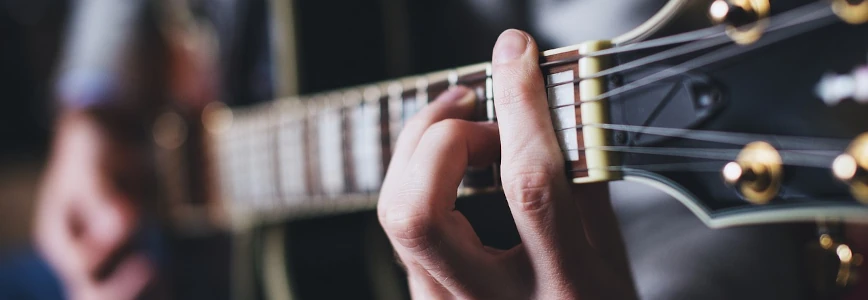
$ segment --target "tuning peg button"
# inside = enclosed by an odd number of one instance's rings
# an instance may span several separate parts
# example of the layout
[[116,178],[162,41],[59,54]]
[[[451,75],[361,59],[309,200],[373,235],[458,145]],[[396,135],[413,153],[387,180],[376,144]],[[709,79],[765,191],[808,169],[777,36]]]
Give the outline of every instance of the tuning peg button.
[[709,9],[709,16],[715,23],[720,24],[726,23],[735,26],[741,26],[758,20],[759,16],[751,7],[747,1],[739,1],[748,5],[744,6],[723,0],[718,0],[713,2]]
[[839,16],[844,21],[851,24],[860,24],[868,22],[868,1],[864,0],[832,0],[832,5],[831,5],[833,12]]
[[865,204],[868,204],[868,133],[864,133],[857,137],[843,154],[839,155],[833,162],[832,167],[833,174],[840,180],[848,184],[855,199]]
[[777,150],[769,144],[764,142],[754,142],[745,146],[739,154],[736,160],[725,165],[721,172],[725,183],[736,188],[740,193],[744,199],[754,204],[766,204],[777,196],[781,184],[782,176],[782,160]]
[[754,42],[760,38],[768,23],[767,18],[770,12],[770,7],[769,0],[716,0],[710,5],[708,13],[710,18],[714,23],[727,25],[726,32],[737,44],[749,44]]

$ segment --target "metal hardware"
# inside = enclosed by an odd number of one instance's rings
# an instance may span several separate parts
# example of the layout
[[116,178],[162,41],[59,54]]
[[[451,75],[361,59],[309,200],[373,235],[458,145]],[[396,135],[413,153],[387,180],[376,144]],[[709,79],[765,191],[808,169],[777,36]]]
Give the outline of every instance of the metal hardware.
[[782,179],[782,158],[776,149],[766,142],[754,142],[745,146],[738,156],[736,161],[728,163],[722,170],[722,174],[725,182],[730,185],[736,187],[737,189],[746,200],[754,204],[766,204],[770,201],[778,194]]
[[844,21],[851,24],[860,24],[868,21],[868,1],[862,0],[833,0],[831,5],[833,12],[839,16]]
[[709,16],[715,23],[722,24],[727,24],[726,32],[735,43],[742,44],[750,44],[756,41],[762,36],[763,32],[768,25],[768,18],[770,11],[770,5],[768,0],[715,0],[709,8]]
[[864,204],[868,204],[868,133],[864,133],[855,138],[844,154],[839,155],[833,162],[832,167],[833,174],[840,180],[847,183],[850,187],[851,193],[856,199]]

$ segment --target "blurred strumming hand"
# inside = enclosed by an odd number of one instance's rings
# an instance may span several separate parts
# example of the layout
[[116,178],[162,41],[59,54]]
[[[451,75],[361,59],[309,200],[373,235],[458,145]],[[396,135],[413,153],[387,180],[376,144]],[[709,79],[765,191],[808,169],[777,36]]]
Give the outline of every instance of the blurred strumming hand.
[[113,161],[117,164],[121,152],[94,120],[86,114],[70,112],[60,118],[50,159],[42,183],[35,220],[35,238],[38,249],[60,278],[68,299],[133,299],[141,292],[151,279],[154,271],[147,257],[142,253],[132,252],[127,246],[138,224],[139,216],[135,204],[115,184],[111,169]]

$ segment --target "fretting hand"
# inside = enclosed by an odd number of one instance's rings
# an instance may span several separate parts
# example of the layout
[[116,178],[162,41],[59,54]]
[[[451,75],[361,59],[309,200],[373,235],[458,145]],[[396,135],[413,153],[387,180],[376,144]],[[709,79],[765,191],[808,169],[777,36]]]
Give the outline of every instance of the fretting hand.
[[[466,88],[454,88],[440,96],[410,121],[400,135],[381,193],[378,211],[380,221],[407,270],[411,292],[414,298],[551,299],[632,299],[635,294],[617,224],[609,202],[607,184],[571,185],[566,178],[563,157],[558,145],[547,105],[545,89],[538,63],[538,49],[533,39],[521,31],[509,30],[501,35],[493,52],[493,74],[498,124],[461,121],[471,116],[474,104],[474,95]],[[456,191],[467,166],[490,166],[500,156],[503,188],[522,243],[504,252],[484,246],[465,217],[455,209]]]

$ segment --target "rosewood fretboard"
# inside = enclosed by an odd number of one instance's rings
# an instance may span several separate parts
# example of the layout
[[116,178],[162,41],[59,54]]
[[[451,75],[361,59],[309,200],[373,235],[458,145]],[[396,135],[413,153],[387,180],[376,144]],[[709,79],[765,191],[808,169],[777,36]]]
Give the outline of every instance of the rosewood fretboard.
[[[391,155],[393,145],[404,124],[422,108],[451,86],[460,85],[467,86],[476,92],[478,101],[475,119],[479,121],[496,121],[490,63],[484,63],[456,69],[302,97],[279,100],[251,107],[232,109],[231,120],[226,119],[226,129],[211,140],[215,150],[220,198],[235,222],[282,220],[371,209],[375,207],[379,188]],[[552,120],[570,170],[588,167],[577,148],[584,146],[582,128],[573,130],[581,121],[580,106],[552,109]],[[565,58],[579,56],[577,47],[545,52],[540,63],[566,61],[558,64],[544,64],[543,70],[547,85],[576,79],[580,76],[578,63]],[[491,168],[469,170],[462,184],[466,191],[480,191],[497,187],[499,180],[496,165]],[[580,95],[578,83],[548,88],[549,106],[577,103]],[[578,172],[573,176],[586,176],[588,172]]]

